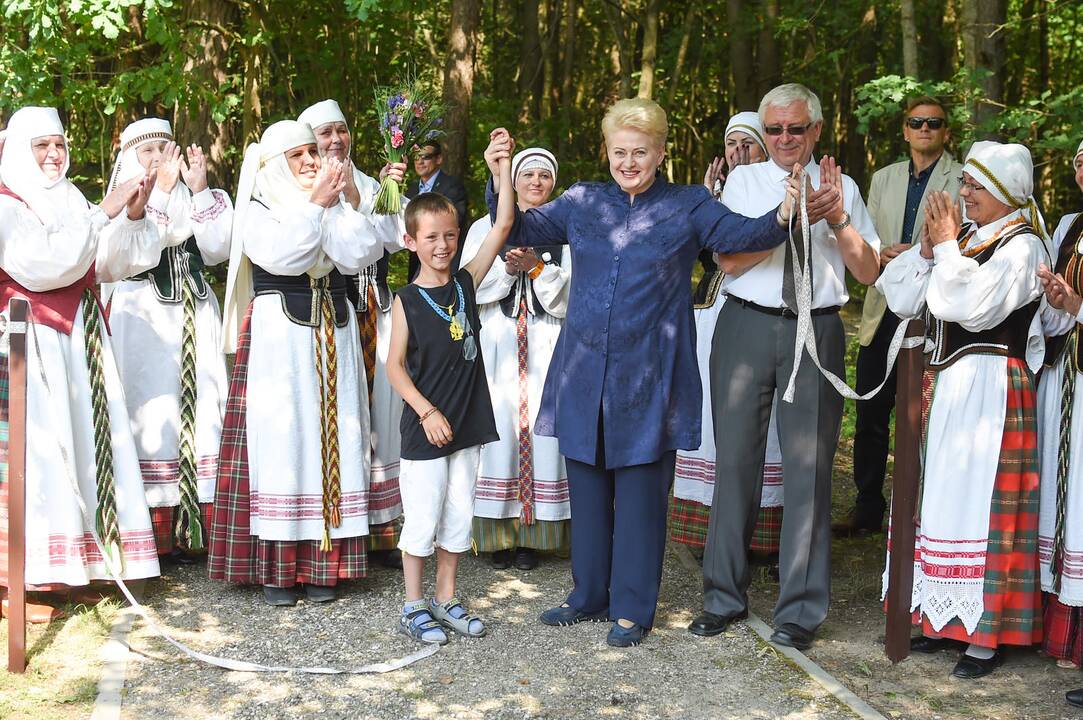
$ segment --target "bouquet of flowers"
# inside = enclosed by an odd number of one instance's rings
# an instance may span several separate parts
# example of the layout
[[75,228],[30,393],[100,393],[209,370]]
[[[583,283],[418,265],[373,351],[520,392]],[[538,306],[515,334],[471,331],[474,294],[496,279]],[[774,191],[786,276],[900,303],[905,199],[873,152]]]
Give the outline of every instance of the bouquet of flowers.
[[[408,152],[416,152],[427,142],[443,134],[443,106],[439,96],[416,80],[411,78],[395,85],[378,87],[375,91],[375,111],[384,143],[385,157],[391,163],[401,163]],[[401,189],[396,181],[389,177],[384,177],[374,207],[374,212],[378,214],[395,214],[401,211]]]

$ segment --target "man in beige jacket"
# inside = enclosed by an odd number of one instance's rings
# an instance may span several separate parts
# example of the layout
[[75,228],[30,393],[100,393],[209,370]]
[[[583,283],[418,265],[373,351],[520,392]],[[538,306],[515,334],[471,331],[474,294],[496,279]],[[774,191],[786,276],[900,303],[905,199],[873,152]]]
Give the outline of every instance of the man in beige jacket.
[[[950,136],[945,106],[935,98],[924,96],[908,100],[902,133],[910,148],[910,158],[878,170],[873,176],[868,197],[868,209],[883,244],[880,253],[881,268],[920,239],[923,226],[925,199],[931,191],[946,191],[957,197],[962,166],[944,148]],[[890,417],[895,404],[895,373],[894,368],[885,387],[872,399],[858,402],[854,443],[854,479],[857,490],[856,505],[846,522],[835,526],[836,532],[843,535],[881,531],[887,505],[882,491],[890,438]],[[876,387],[885,376],[888,346],[900,320],[887,309],[884,295],[871,286],[867,290],[858,336],[860,344],[856,372],[857,390],[865,393]]]

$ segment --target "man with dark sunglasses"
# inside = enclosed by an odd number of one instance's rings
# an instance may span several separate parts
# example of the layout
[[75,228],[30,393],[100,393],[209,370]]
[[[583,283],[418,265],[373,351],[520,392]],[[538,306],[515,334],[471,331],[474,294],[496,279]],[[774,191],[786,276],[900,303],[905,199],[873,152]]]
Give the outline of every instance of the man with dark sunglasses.
[[[909,158],[876,171],[871,181],[868,208],[879,235],[885,244],[880,253],[881,269],[920,238],[924,221],[924,200],[930,192],[944,190],[957,197],[962,166],[944,148],[951,135],[944,106],[937,98],[922,96],[909,99],[903,123],[903,138],[909,145]],[[836,535],[847,536],[881,531],[887,505],[883,492],[890,438],[891,415],[895,404],[895,374],[894,370],[881,391],[871,399],[857,402],[854,444],[854,480],[857,490],[855,505],[845,521],[833,526]],[[886,311],[885,297],[874,287],[868,287],[858,336],[860,344],[856,370],[856,387],[859,393],[869,392],[883,380],[886,370],[888,347],[900,320],[892,313]]]
[[[443,158],[440,142],[434,140],[426,143],[413,155],[413,168],[419,179],[410,181],[404,194],[408,198],[412,198],[424,192],[437,192],[451,200],[456,209],[460,231],[460,241],[452,267],[458,267],[463,245],[462,239],[466,237],[466,232],[470,222],[468,210],[466,189],[461,178],[448,174],[442,170]],[[420,265],[414,253],[410,251],[408,276],[411,281],[419,270]]]

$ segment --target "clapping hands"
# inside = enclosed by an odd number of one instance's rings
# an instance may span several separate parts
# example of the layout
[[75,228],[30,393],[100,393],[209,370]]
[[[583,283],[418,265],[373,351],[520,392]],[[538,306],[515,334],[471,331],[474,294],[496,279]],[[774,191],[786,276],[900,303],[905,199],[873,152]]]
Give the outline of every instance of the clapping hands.
[[339,195],[346,189],[349,169],[344,163],[334,158],[325,158],[314,182],[310,196],[310,202],[325,208],[329,208],[339,203]]
[[187,148],[187,164],[181,159],[180,166],[180,172],[186,185],[193,194],[199,193],[208,187],[207,176],[207,163],[205,154],[199,146],[192,144]]
[[143,218],[146,205],[157,178],[157,170],[152,169],[147,171],[142,175],[119,184],[102,200],[100,207],[110,219],[115,219],[126,207],[128,218],[134,220]]
[[158,189],[169,195],[174,188],[181,174],[184,164],[181,149],[174,141],[169,141],[162,152],[157,168],[157,177],[156,184]]
[[1066,311],[1072,315],[1078,317],[1083,300],[1074,290],[1070,284],[1059,274],[1054,274],[1046,265],[1042,264],[1039,269],[1038,276],[1042,283],[1044,292],[1049,303],[1054,308]]
[[806,205],[810,225],[826,218],[830,224],[841,222],[845,216],[842,191],[841,170],[831,157],[825,156],[820,163],[820,186],[816,189],[812,188],[810,178],[800,165],[795,164],[791,174],[787,179],[787,194],[780,210],[780,219],[787,224],[798,210],[802,179],[806,186]]

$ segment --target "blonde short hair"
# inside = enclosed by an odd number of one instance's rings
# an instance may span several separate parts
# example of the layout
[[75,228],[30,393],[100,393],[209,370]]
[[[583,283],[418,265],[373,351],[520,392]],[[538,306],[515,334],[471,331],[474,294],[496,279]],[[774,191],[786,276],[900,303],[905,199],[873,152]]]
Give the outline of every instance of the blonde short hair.
[[611,134],[622,129],[630,129],[642,132],[656,140],[661,146],[665,146],[668,130],[667,114],[659,104],[646,98],[631,98],[618,101],[609,108],[602,121],[603,136],[608,140]]

